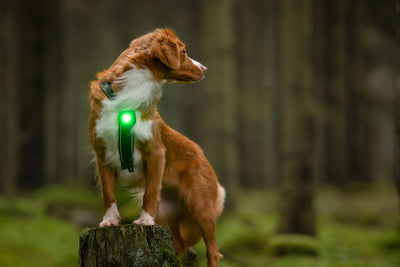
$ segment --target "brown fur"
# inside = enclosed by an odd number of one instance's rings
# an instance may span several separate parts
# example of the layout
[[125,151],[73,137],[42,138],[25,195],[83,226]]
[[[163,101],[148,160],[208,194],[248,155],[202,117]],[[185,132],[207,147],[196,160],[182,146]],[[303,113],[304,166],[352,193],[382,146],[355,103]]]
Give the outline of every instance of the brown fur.
[[[218,261],[221,256],[216,243],[216,222],[222,211],[223,201],[216,175],[198,145],[169,127],[164,122],[157,111],[156,105],[158,101],[156,98],[150,106],[141,111],[145,120],[153,120],[152,139],[135,145],[141,154],[144,167],[145,187],[142,209],[154,218],[156,223],[167,226],[172,230],[175,247],[181,252],[195,244],[203,237],[207,246],[208,266],[218,266]],[[91,83],[89,99],[90,107],[89,132],[91,144],[96,153],[97,167],[101,186],[105,213],[115,201],[114,186],[119,170],[114,169],[105,163],[105,156],[106,146],[105,142],[96,136],[96,124],[103,106],[102,102],[106,97],[101,88],[100,82],[107,81],[113,82],[118,80],[122,74],[132,68],[131,64],[135,65],[137,69],[146,68],[151,71],[156,81],[171,81],[188,82],[197,81],[203,78],[206,68],[195,64],[186,54],[185,46],[171,30],[159,29],[133,41],[127,50],[121,54],[110,68],[98,74],[98,80]],[[161,198],[169,208],[157,215]],[[113,90],[118,94],[120,83],[112,83]]]

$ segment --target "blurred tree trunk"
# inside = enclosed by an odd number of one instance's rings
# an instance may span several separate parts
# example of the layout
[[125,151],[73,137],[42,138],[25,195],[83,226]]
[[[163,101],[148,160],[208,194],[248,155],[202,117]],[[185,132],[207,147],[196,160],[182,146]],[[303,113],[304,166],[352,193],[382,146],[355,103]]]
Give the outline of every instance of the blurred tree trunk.
[[350,185],[356,183],[365,183],[371,181],[370,172],[371,164],[370,160],[371,152],[371,141],[370,108],[369,97],[364,85],[365,63],[362,35],[365,21],[365,7],[363,1],[350,1],[346,2],[346,17],[347,29],[345,38],[347,47],[346,60],[347,71],[346,72],[346,87],[347,95],[346,116],[347,120],[346,131],[346,141],[347,153],[346,160],[347,164],[346,171],[346,177],[342,177],[343,180],[339,181],[339,186]]
[[326,13],[324,15],[326,20],[322,35],[324,51],[322,51],[324,64],[323,69],[325,70],[321,74],[325,76],[322,84],[326,89],[324,103],[327,108],[327,114],[324,135],[325,135],[324,154],[325,164],[322,173],[325,177],[325,181],[332,183],[339,184],[346,179],[346,118],[346,105],[347,101],[346,86],[346,81],[345,81],[347,69],[346,62],[346,13],[347,1],[343,0],[336,1],[324,1],[325,5],[324,9]]
[[[111,4],[103,0],[95,3],[75,0],[63,0],[62,5],[62,21],[63,37],[61,45],[63,57],[63,68],[59,70],[62,74],[62,82],[59,89],[59,105],[56,111],[59,120],[57,129],[58,143],[65,144],[62,149],[57,152],[57,181],[62,182],[87,183],[93,175],[88,166],[91,158],[87,132],[88,118],[89,113],[87,96],[89,88],[88,86],[91,79],[95,79],[96,73],[110,66],[121,51],[121,32],[115,31],[116,27],[123,32],[126,28],[122,27],[118,28],[113,23],[120,19],[115,14],[120,12],[118,3]],[[123,49],[129,45],[129,36],[125,36],[126,40]],[[81,51],[87,52],[83,61]],[[101,61],[105,59],[109,60],[106,64]],[[100,61],[104,64],[98,65]],[[126,5],[127,10],[130,5]]]
[[[394,80],[393,84],[394,94],[394,121],[395,137],[394,144],[395,142],[394,151],[394,177],[395,185],[397,189],[399,204],[399,211],[400,209],[400,77],[398,76]],[[394,42],[397,44],[398,48],[394,54],[396,59],[400,57],[400,33],[398,27],[392,27],[390,32],[395,38]],[[400,25],[400,1],[397,1],[394,5],[394,10],[393,23],[392,25]],[[398,60],[394,60],[392,65],[395,70],[400,68],[400,63]]]
[[232,0],[223,0],[219,1],[207,0],[203,2],[202,33],[201,34],[205,51],[205,62],[207,62],[208,70],[206,79],[202,83],[204,94],[200,119],[202,142],[204,150],[222,183],[227,188],[227,206],[232,206],[234,193],[238,184],[238,165],[237,136],[238,132],[237,123],[236,80],[234,61],[234,44],[233,15],[234,8]]
[[336,1],[324,1],[316,2],[320,10],[316,16],[320,18],[320,22],[316,23],[318,31],[316,39],[320,44],[321,49],[316,57],[317,69],[324,69],[316,78],[315,89],[320,88],[322,106],[318,109],[323,116],[319,117],[322,126],[317,128],[317,153],[316,158],[322,158],[320,164],[317,168],[317,177],[323,177],[325,181],[335,184],[341,188],[350,186],[355,183],[365,183],[371,180],[372,153],[371,148],[373,130],[371,128],[371,105],[365,85],[365,59],[362,36],[364,24],[366,20],[365,11],[362,1],[356,1],[350,2],[342,0]]
[[44,109],[45,83],[44,75],[41,68],[44,66],[44,58],[46,46],[44,37],[45,33],[44,31],[46,20],[46,15],[43,8],[45,1],[23,1],[19,16],[21,20],[20,24],[21,46],[18,52],[22,54],[20,60],[20,67],[17,73],[21,81],[18,107],[20,108],[19,118],[20,136],[20,151],[24,151],[20,155],[19,161],[20,165],[18,183],[20,188],[27,189],[31,189],[41,186],[45,183],[44,176],[44,117],[43,113]]
[[46,84],[44,112],[45,124],[44,131],[45,143],[44,141],[45,151],[45,174],[46,184],[55,184],[59,175],[58,165],[59,155],[61,152],[62,145],[59,141],[59,128],[61,123],[59,109],[62,100],[61,100],[59,91],[63,83],[62,77],[63,69],[63,53],[62,44],[63,40],[62,25],[63,21],[62,6],[62,1],[54,1],[48,0],[44,9],[47,15],[47,22],[45,28],[45,33],[43,37],[46,42],[46,51],[43,72],[46,78],[45,81]]
[[278,26],[277,9],[279,0],[270,0],[265,2],[264,7],[266,21],[265,22],[263,40],[264,41],[263,45],[266,52],[264,60],[265,62],[265,73],[262,82],[265,93],[263,94],[263,100],[265,104],[263,112],[265,114],[263,124],[265,124],[264,134],[266,138],[262,147],[265,153],[263,174],[264,174],[267,185],[275,185],[279,183],[280,179],[280,175],[279,171],[280,167],[280,135],[279,112],[280,89],[278,85],[278,78],[279,68],[277,55],[278,53],[278,36],[277,32]]
[[398,78],[394,85],[394,91],[395,89],[394,96],[395,96],[394,103],[394,118],[395,136],[394,157],[394,173],[395,187],[396,185],[399,200],[399,204],[400,202],[400,78]]
[[[241,95],[238,99],[238,115],[240,134],[239,139],[240,163],[240,174],[241,184],[247,187],[257,187],[273,183],[276,176],[276,154],[275,146],[274,117],[273,108],[275,79],[274,72],[274,43],[275,5],[275,0],[268,1],[237,1],[236,6],[236,51],[240,51],[237,55],[237,74],[237,95]],[[262,49],[263,53],[255,53],[254,48]]]
[[313,72],[311,59],[312,45],[312,28],[313,8],[312,1],[295,1],[285,0],[279,2],[280,30],[280,74],[282,110],[282,184],[280,204],[280,219],[278,231],[285,233],[298,233],[315,235],[315,216],[313,204],[313,195],[314,187],[312,161],[313,143],[313,121],[310,113],[312,80]]
[[[323,179],[326,163],[325,159],[326,135],[325,128],[327,124],[328,116],[328,112],[326,106],[326,95],[327,87],[326,83],[327,77],[327,71],[320,71],[317,75],[313,75],[312,82],[311,109],[310,111],[314,119],[314,129],[315,137],[313,141],[313,174],[318,179]],[[329,56],[331,53],[325,49],[329,41],[327,29],[328,29],[328,23],[326,3],[328,1],[314,1],[313,6],[314,14],[312,18],[312,42],[313,50],[311,53],[311,62],[313,70],[327,70]]]
[[9,195],[13,195],[17,190],[17,184],[19,165],[19,125],[18,121],[19,115],[19,111],[18,94],[21,81],[18,70],[23,56],[19,52],[20,47],[16,44],[21,44],[20,35],[20,28],[19,11],[22,5],[22,1],[0,1],[0,80],[3,82],[0,90],[0,120],[2,124],[0,128],[0,140],[3,140],[0,151],[0,192]]
[[[58,115],[57,131],[58,143],[63,144],[56,154],[57,159],[57,181],[62,182],[78,180],[77,173],[78,125],[80,116],[88,116],[86,112],[79,113],[78,104],[80,92],[84,90],[87,94],[87,88],[78,88],[82,80],[85,73],[83,70],[86,62],[78,59],[82,56],[78,51],[88,51],[86,48],[87,42],[82,40],[87,40],[86,33],[89,19],[85,12],[89,6],[85,6],[83,1],[80,2],[74,1],[61,1],[65,12],[62,18],[63,32],[62,54],[64,55],[64,62],[62,71],[63,81],[59,88],[59,105],[56,111]],[[92,13],[97,11],[100,4],[89,7]],[[75,63],[80,62],[80,65]]]
[[258,14],[264,12],[261,1],[237,1],[236,6],[237,13],[236,20],[237,25],[236,30],[236,50],[242,52],[237,55],[237,73],[241,73],[237,77],[237,94],[241,96],[238,99],[238,129],[240,129],[239,142],[239,146],[240,164],[239,168],[241,184],[246,187],[254,187],[264,185],[263,169],[264,163],[263,150],[261,144],[264,138],[264,124],[261,123],[264,115],[263,109],[265,105],[263,102],[261,85],[262,76],[255,75],[255,70],[260,73],[265,73],[262,64],[262,60],[266,61],[264,57],[254,52],[254,46],[263,47],[264,24],[262,21],[264,16]]

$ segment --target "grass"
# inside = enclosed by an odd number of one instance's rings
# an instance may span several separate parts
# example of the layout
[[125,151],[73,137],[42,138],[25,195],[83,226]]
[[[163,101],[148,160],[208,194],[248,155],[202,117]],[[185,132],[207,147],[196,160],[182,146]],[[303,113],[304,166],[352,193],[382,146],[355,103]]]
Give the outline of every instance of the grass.
[[[8,267],[21,266],[77,266],[77,237],[79,233],[79,229],[66,222],[51,218],[45,215],[39,202],[29,199],[21,199],[10,201],[11,200],[0,199],[1,206],[0,209],[0,266]],[[10,210],[13,210],[11,215]]]
[[[221,251],[225,256],[220,262],[220,266],[260,266],[283,267],[377,267],[396,267],[400,265],[400,238],[398,204],[395,191],[391,189],[378,187],[367,191],[342,194],[333,190],[325,189],[317,195],[316,206],[319,215],[318,224],[318,236],[312,246],[317,246],[319,256],[299,255],[294,254],[281,257],[274,255],[274,242],[281,237],[274,234],[278,220],[276,211],[277,193],[263,191],[246,193],[240,197],[241,201],[235,214],[224,214],[219,223],[218,230],[218,243]],[[201,243],[196,246],[202,260],[201,266],[205,266],[205,245]],[[309,245],[310,241],[306,241],[303,245]]]
[[[278,217],[276,212],[277,194],[266,190],[243,192],[238,196],[238,206],[234,214],[225,213],[221,218],[218,225],[218,244],[225,257],[220,262],[220,267],[229,266],[315,267],[396,267],[400,265],[400,238],[398,206],[394,190],[387,188],[375,188],[367,191],[341,194],[334,190],[325,189],[318,194],[316,206],[319,215],[318,224],[318,238],[301,242],[302,238],[287,236],[277,236],[274,231],[278,222]],[[0,197],[0,266],[31,266],[78,266],[78,238],[81,228],[68,221],[66,217],[59,219],[49,215],[48,207],[57,203],[70,209],[83,208],[95,210],[95,221],[101,220],[101,201],[96,191],[81,188],[51,187],[40,191],[30,196],[17,198],[11,200]],[[291,254],[279,257],[274,251],[276,243],[288,242],[301,247],[303,243],[318,250],[318,256]],[[119,200],[122,216],[130,220],[139,213],[137,208],[133,208],[125,193],[119,191]],[[194,248],[199,252],[200,266],[205,266],[205,246],[202,241]]]

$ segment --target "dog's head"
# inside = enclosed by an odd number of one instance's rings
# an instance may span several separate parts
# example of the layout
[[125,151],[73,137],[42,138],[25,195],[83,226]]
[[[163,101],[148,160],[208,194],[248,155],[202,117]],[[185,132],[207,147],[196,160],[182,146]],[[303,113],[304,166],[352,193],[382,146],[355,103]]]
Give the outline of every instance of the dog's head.
[[198,62],[190,58],[188,55],[184,44],[178,39],[173,31],[166,29],[157,29],[157,30],[137,39],[133,40],[129,49],[134,51],[134,55],[135,64],[149,69],[158,81],[177,82],[192,82],[201,80],[203,78],[207,68]]

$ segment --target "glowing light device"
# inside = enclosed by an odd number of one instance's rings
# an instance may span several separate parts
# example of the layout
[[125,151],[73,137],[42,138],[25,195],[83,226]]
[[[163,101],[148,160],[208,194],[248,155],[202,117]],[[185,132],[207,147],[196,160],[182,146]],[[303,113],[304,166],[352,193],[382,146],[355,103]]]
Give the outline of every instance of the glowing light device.
[[[136,122],[136,116],[135,111],[131,110],[124,110],[119,113],[118,118],[118,146],[122,170],[127,169],[132,173],[134,169],[133,161],[134,145],[134,134],[132,130]],[[115,100],[116,96],[114,92],[110,81],[101,82],[101,87],[106,96],[111,100]]]
[[136,122],[136,115],[134,111],[130,110],[126,110],[120,112],[118,116],[118,145],[119,151],[122,170],[127,169],[132,173],[134,169],[133,161],[134,143],[134,135],[132,129]]

